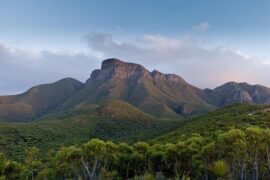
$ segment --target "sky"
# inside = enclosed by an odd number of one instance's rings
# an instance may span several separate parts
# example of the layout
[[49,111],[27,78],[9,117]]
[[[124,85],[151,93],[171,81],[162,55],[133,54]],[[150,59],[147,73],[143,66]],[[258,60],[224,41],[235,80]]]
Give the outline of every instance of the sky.
[[270,87],[270,0],[252,0],[159,0],[48,0],[44,1],[38,0],[0,0],[0,94],[4,95],[21,93],[33,86],[40,84],[53,82],[66,77],[72,77],[84,82],[89,78],[92,70],[99,68],[102,60],[113,57],[127,61],[142,64],[151,71],[155,69],[165,73],[176,73],[192,84],[201,88],[214,88],[229,81],[246,82],[253,84],[261,84]]

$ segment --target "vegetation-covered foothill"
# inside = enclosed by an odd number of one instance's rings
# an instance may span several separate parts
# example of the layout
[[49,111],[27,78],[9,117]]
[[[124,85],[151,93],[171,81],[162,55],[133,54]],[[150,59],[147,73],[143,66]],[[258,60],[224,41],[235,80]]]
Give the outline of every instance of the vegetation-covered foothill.
[[270,129],[265,129],[253,126],[250,126],[244,130],[236,129],[231,129],[225,132],[215,134],[215,136],[207,137],[203,137],[198,134],[194,134],[188,138],[183,138],[175,143],[163,143],[149,144],[145,142],[140,142],[130,145],[123,143],[115,143],[108,141],[104,141],[97,139],[93,139],[81,146],[62,147],[57,152],[49,151],[47,156],[43,158],[38,158],[38,148],[33,148],[27,149],[25,160],[21,163],[7,160],[2,153],[0,157],[0,179],[129,179],[168,179],[166,178],[177,179],[244,179],[247,177],[253,177],[253,179],[268,179],[270,174]]
[[[147,126],[157,126],[158,121],[125,104],[113,101],[93,112],[102,114],[92,126],[86,113],[78,112],[68,120],[66,115],[58,120],[50,119],[38,122],[35,126],[26,124],[14,125],[11,132],[18,132],[16,138],[11,135],[15,133],[0,135],[0,140],[7,143],[0,146],[0,179],[130,179],[235,179],[270,179],[270,128],[270,117],[269,106],[263,105],[256,105],[240,104],[229,106],[185,121],[176,125],[177,130],[172,130],[168,133],[161,129],[155,128],[150,131],[142,131]],[[33,138],[28,143],[20,136]],[[94,126],[96,135],[88,136]],[[78,113],[86,118],[78,118]],[[119,107],[126,112],[118,111]],[[134,133],[131,127],[136,127]],[[133,139],[138,136],[143,139]],[[51,131],[52,126],[57,129]],[[55,141],[49,137],[56,137]],[[38,141],[31,141],[34,137]],[[78,119],[86,119],[79,122]],[[11,147],[10,142],[15,143]],[[144,134],[140,133],[139,128]],[[157,134],[165,134],[160,136]]]

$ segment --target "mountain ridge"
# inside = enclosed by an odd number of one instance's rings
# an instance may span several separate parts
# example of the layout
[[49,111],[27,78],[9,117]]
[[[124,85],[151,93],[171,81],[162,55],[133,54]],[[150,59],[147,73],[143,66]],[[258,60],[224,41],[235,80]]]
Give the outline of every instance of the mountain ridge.
[[[187,114],[189,115],[198,113],[195,111],[208,111],[203,108],[211,109],[211,105],[208,105],[202,97],[200,89],[189,84],[180,77],[173,74],[163,74],[157,71],[151,72],[139,64],[129,63],[124,62],[117,59],[109,59],[102,62],[101,69],[94,70],[89,78],[86,82],[86,87],[69,99],[64,107],[71,107],[81,102],[99,104],[111,99],[117,99],[129,102],[131,104],[147,113],[154,115],[172,117],[180,117],[179,111],[184,110],[182,114]],[[194,106],[199,107],[196,109],[186,108],[186,106]],[[189,109],[189,111],[185,110]]]
[[139,109],[146,113],[154,116],[179,119],[204,113],[220,107],[237,103],[264,104],[270,104],[270,89],[264,86],[258,85],[251,85],[244,83],[228,82],[214,89],[201,89],[188,83],[181,77],[175,74],[164,74],[156,70],[150,71],[140,64],[125,62],[115,58],[103,60],[100,69],[96,69],[92,71],[90,78],[83,83],[71,78],[67,78],[53,83],[34,87],[19,95],[9,96],[0,96],[0,121],[29,121],[47,114],[51,112],[55,113],[66,110],[72,110],[79,107],[84,107],[100,105],[110,100],[120,100],[129,103]]

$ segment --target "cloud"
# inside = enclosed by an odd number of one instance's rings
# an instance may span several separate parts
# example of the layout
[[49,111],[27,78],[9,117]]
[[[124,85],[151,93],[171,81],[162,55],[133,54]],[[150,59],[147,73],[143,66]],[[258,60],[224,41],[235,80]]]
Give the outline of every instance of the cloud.
[[214,46],[203,40],[196,38],[191,32],[177,37],[169,37],[152,34],[122,41],[114,38],[113,34],[107,33],[97,33],[84,36],[84,39],[88,46],[88,49],[77,51],[70,50],[62,51],[41,51],[37,52],[30,50],[11,48],[4,44],[0,44],[0,94],[12,94],[21,92],[37,84],[53,82],[65,77],[72,77],[84,81],[88,78],[92,70],[100,67],[100,64],[103,59],[114,57],[127,61],[141,64],[150,70],[157,69],[165,73],[174,73],[180,75],[190,83],[203,88],[213,88],[222,84],[228,81],[247,82],[253,84],[261,84],[270,86],[270,65],[269,60],[250,56],[236,49],[224,46]]
[[93,54],[81,52],[67,51],[58,52],[48,51],[34,52],[30,50],[24,50],[13,48],[9,48],[2,44],[0,47],[0,94],[10,94],[19,93],[24,91],[32,86],[44,83],[50,83],[66,77],[72,77],[84,81],[89,77],[91,70],[100,66],[100,60],[97,54]]
[[200,87],[210,87],[212,88],[228,81],[236,81],[240,82],[245,81],[251,83],[258,83],[266,85],[270,85],[270,80],[268,80],[270,73],[270,66],[266,66],[266,62],[270,62],[255,57],[251,57],[236,49],[222,46],[212,46],[204,41],[195,38],[190,34],[186,34],[180,37],[170,38],[158,35],[147,35],[126,41],[120,42],[114,41],[112,34],[102,33],[85,36],[88,45],[91,49],[102,53],[104,58],[114,57],[129,61],[136,62],[144,65],[150,69],[157,69],[168,73],[172,72],[180,75],[188,81]]
[[199,31],[204,31],[210,28],[210,26],[209,22],[203,22],[201,23],[200,23],[196,25],[195,24],[192,28],[192,30]]

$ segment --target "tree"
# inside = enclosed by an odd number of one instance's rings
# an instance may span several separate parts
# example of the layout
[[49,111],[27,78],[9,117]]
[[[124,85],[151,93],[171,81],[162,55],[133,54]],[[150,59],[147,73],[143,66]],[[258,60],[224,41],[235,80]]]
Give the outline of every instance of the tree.
[[4,155],[5,154],[0,153],[0,180],[2,176],[3,180],[5,178],[4,175],[5,169],[6,159]]
[[221,178],[225,177],[228,172],[229,172],[229,168],[227,164],[224,160],[218,160],[214,162],[213,163],[210,168],[210,170],[214,173],[216,177]]
[[268,176],[270,176],[270,129],[266,128],[268,129],[264,129],[263,132],[263,151],[266,158],[265,159],[265,164],[268,172]]
[[150,169],[151,169],[152,173],[162,171],[164,170],[164,162],[165,164],[164,158],[165,146],[160,144],[155,144],[149,148],[148,153]]
[[246,170],[247,148],[246,142],[245,139],[245,134],[242,130],[238,129],[232,129],[227,132],[219,134],[217,138],[217,149],[222,158],[226,159],[230,166],[230,169],[234,175],[236,177],[238,173],[239,178],[242,180],[244,179]]
[[175,177],[179,177],[180,176],[179,172],[180,166],[181,161],[180,160],[178,152],[179,149],[178,149],[181,144],[184,149],[184,143],[182,142],[178,142],[178,148],[176,148],[176,145],[170,143],[166,144],[166,148],[164,154],[165,163],[168,169],[173,171],[173,173]]
[[208,180],[208,166],[213,162],[214,162],[215,158],[216,160],[218,155],[216,143],[214,142],[210,142],[208,143],[204,146],[202,148],[199,154],[199,156],[202,160],[202,167],[204,171],[204,176],[205,180]]
[[37,179],[45,179],[43,180],[52,179],[60,179],[61,171],[59,169],[59,161],[58,161],[56,153],[52,150],[49,150],[45,159],[43,159],[42,166],[42,170],[38,172],[37,177]]
[[191,174],[193,165],[198,163],[193,163],[198,160],[194,157],[198,156],[199,152],[200,152],[203,145],[203,140],[204,140],[201,136],[197,134],[193,134],[190,138],[184,141],[180,141],[175,144],[167,144],[164,156],[166,164],[172,169],[174,170],[174,176],[178,178],[183,177],[183,178],[187,178]]
[[132,165],[132,156],[134,152],[134,148],[125,143],[120,143],[118,149],[117,168],[119,175],[120,175],[126,179],[127,179],[135,174],[134,171],[135,170],[131,167]]
[[143,174],[150,170],[150,165],[148,153],[150,147],[149,144],[148,144],[144,142],[138,142],[134,144],[133,143],[134,152],[132,158],[133,156],[133,161],[134,165],[137,165],[133,168],[136,168],[136,173],[141,174]]
[[[22,165],[21,164],[14,161],[7,160],[5,163],[5,167],[3,177],[4,175],[4,179],[12,180],[16,180],[21,179],[24,173],[24,169]],[[23,179],[25,179],[24,177]]]
[[246,133],[247,145],[248,152],[251,159],[252,164],[253,168],[253,180],[258,180],[259,178],[259,153],[260,151],[263,147],[263,130],[257,127],[250,127],[246,129]]
[[42,165],[41,161],[38,160],[38,152],[39,152],[37,148],[35,147],[31,147],[33,148],[28,149],[26,153],[27,158],[26,156],[25,166],[26,168],[24,173],[25,177],[25,178],[30,179],[32,179],[33,180],[34,178],[37,174],[41,168],[41,163]]
[[78,179],[78,176],[79,178],[82,167],[81,160],[82,152],[80,148],[73,146],[69,146],[71,147],[63,147],[57,152],[56,157],[56,165],[58,170],[59,168],[59,173],[60,173],[62,177]]
[[91,141],[83,145],[82,150],[82,155],[81,160],[85,171],[87,175],[90,179],[92,179],[96,176],[98,176],[98,174],[102,167],[103,170],[107,170],[109,165],[114,162],[116,161],[117,155],[117,147],[114,143],[110,142],[105,142],[101,140],[97,139],[92,139]]
[[[192,134],[192,136],[184,142],[184,144],[185,148],[180,148],[179,154],[181,158],[180,158],[182,162],[181,168],[183,172],[183,176],[184,178],[188,178],[190,175],[191,174],[196,174],[195,171],[193,173],[194,168],[198,169],[198,161],[197,157],[199,153],[200,153],[204,143],[204,138],[198,134]],[[195,166],[197,167],[194,167]]]

